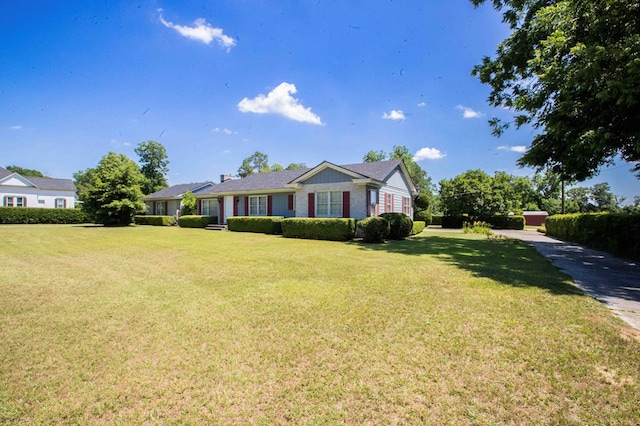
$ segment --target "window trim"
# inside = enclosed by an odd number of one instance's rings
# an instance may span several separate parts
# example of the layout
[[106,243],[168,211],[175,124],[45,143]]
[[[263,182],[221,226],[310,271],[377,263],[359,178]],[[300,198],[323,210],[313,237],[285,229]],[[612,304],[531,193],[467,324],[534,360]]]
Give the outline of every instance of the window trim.
[[4,207],[27,207],[27,197],[22,196],[6,195],[4,198],[3,203]]
[[[66,199],[64,198],[56,198],[54,204],[55,208],[66,208]],[[59,206],[59,202],[63,203],[61,204],[63,205]]]

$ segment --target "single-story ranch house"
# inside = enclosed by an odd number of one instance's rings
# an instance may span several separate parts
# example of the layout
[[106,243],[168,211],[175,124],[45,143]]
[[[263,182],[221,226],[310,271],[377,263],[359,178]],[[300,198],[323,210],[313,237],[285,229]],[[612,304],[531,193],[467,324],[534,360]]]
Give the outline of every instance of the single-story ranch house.
[[2,197],[2,206],[7,207],[61,208],[75,208],[76,188],[72,180],[68,179],[60,179],[40,177],[23,176],[0,167],[0,197]]
[[145,197],[145,203],[147,207],[147,214],[152,215],[168,215],[173,216],[181,207],[181,202],[184,195],[189,191],[196,196],[204,190],[215,185],[211,182],[202,182],[200,183],[193,183],[176,185],[160,190]]
[[[399,159],[379,162],[363,163],[339,166],[326,161],[312,168],[253,174],[241,179],[230,179],[191,191],[198,200],[198,214],[217,216],[220,224],[225,224],[229,216],[335,217],[352,217],[358,219],[387,212],[403,212],[412,218],[413,212],[412,200],[417,191],[404,163]],[[179,206],[178,201],[189,190],[187,185],[177,185],[145,197],[149,214],[173,214],[174,211],[158,209],[158,202],[173,201]],[[161,199],[163,191],[173,197]]]

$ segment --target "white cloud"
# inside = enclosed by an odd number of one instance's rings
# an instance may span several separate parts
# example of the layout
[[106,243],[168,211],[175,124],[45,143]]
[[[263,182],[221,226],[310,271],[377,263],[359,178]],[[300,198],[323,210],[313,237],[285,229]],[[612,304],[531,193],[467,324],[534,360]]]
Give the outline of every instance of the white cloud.
[[527,149],[526,146],[510,146],[504,145],[498,147],[498,150],[505,150],[515,152],[522,153],[526,152]]
[[425,102],[421,102],[416,105],[419,107],[425,107],[426,105],[426,103]]
[[311,108],[306,108],[298,102],[300,101],[290,95],[298,92],[294,84],[283,82],[269,93],[268,95],[260,94],[256,97],[252,99],[244,98],[238,104],[238,109],[242,112],[250,112],[260,114],[277,114],[295,121],[304,122],[319,125],[323,124],[320,117],[311,112]]
[[455,108],[463,111],[463,118],[467,119],[470,118],[479,118],[483,116],[483,114],[470,108],[460,105],[459,105]]
[[14,125],[16,126],[11,126],[10,129],[14,130],[18,130],[22,129],[22,126],[20,125]]
[[432,160],[441,159],[447,156],[439,150],[435,148],[430,148],[426,147],[418,150],[413,157],[413,160],[417,162],[427,159]]
[[[223,47],[226,47],[228,52],[237,43],[233,38],[223,34],[223,30],[220,28],[215,28],[209,25],[204,18],[199,18],[195,20],[192,27],[175,24],[164,19],[164,17],[160,14],[160,22],[167,27],[175,30],[183,36],[192,39],[208,44],[217,39],[218,44]],[[161,14],[162,9],[157,9]]]
[[402,110],[393,110],[388,113],[383,113],[382,118],[384,119],[388,119],[397,121],[404,120],[405,116]]
[[220,128],[216,127],[213,131],[216,133],[223,133],[227,135],[239,134],[237,133],[239,132],[224,128]]

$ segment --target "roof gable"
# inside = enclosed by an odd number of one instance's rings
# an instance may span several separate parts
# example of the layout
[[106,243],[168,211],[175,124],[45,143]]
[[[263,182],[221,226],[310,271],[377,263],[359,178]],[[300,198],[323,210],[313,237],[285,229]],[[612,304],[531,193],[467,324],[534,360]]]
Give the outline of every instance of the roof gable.
[[17,173],[11,173],[0,180],[0,185],[6,186],[23,187],[36,187],[36,185],[26,178]]

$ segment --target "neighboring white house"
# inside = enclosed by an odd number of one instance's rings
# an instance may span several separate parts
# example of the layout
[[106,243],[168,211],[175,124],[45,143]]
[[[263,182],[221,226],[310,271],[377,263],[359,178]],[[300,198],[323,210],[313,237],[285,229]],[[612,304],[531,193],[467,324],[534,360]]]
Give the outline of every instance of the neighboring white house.
[[0,190],[1,206],[6,207],[59,208],[75,208],[76,188],[72,180],[68,179],[61,179],[25,176],[10,171],[0,167]]
[[227,180],[194,194],[199,201],[199,214],[217,215],[221,224],[226,223],[227,218],[233,216],[333,217],[352,217],[358,219],[387,212],[401,212],[413,217],[413,197],[418,193],[403,162],[398,159],[379,162],[354,164],[339,166],[326,161],[310,169],[290,170],[253,174],[241,179]]

